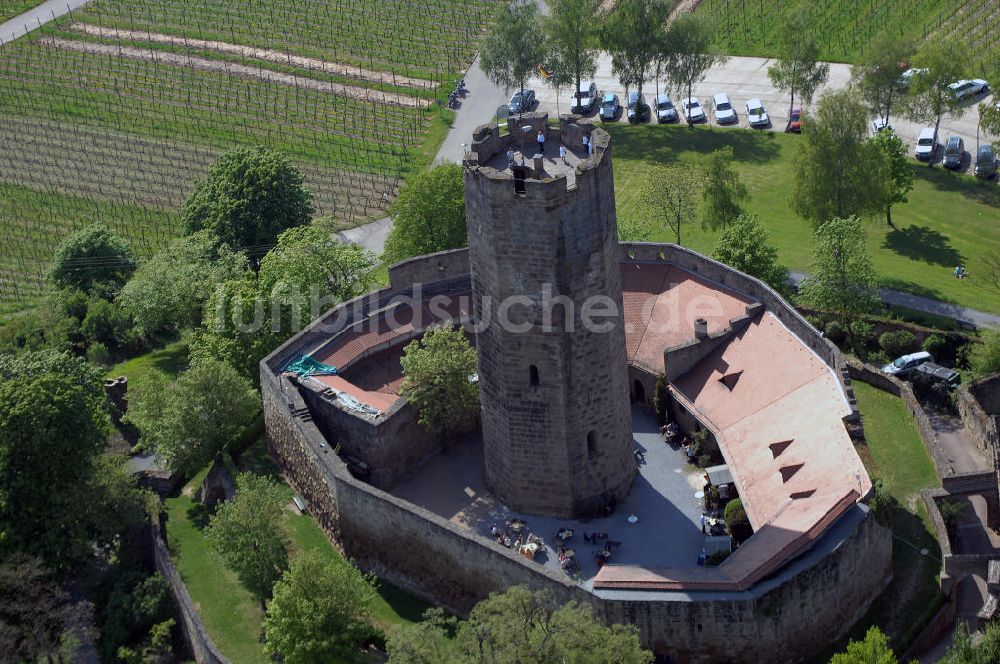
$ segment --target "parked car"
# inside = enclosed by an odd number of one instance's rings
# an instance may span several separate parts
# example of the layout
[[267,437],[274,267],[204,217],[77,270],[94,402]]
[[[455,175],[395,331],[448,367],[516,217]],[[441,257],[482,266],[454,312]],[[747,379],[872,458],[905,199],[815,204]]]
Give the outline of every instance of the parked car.
[[732,124],[738,122],[738,118],[736,113],[732,106],[727,94],[723,93],[718,93],[713,97],[714,112],[716,120],[719,124]]
[[630,123],[644,123],[649,121],[650,117],[650,107],[645,101],[644,96],[637,91],[631,91],[628,95],[626,108],[627,114],[627,118]]
[[759,99],[751,99],[746,104],[747,119],[751,127],[768,127],[770,124],[770,119],[764,107]]
[[656,97],[656,110],[658,123],[672,122],[678,120],[678,113],[672,101],[668,95],[661,94]]
[[900,79],[901,82],[904,87],[908,87],[913,77],[927,72],[928,68],[910,68],[902,72]]
[[882,367],[882,371],[887,374],[900,378],[904,378],[922,364],[933,361],[932,355],[925,351],[921,351],[912,354],[904,355],[898,358],[891,363]]
[[[593,109],[598,97],[598,93],[596,85],[591,81],[581,81],[579,90],[580,92],[579,105],[575,105],[572,110],[581,113],[588,113]],[[576,97],[574,95],[574,104],[575,104]]]
[[974,79],[972,80],[961,80],[951,84],[949,86],[956,98],[960,101],[968,97],[984,93],[988,90],[988,83],[982,79]]
[[511,113],[520,113],[530,111],[535,103],[535,91],[527,89],[513,94],[508,103],[508,111]]
[[697,98],[685,98],[682,102],[682,106],[689,122],[693,123],[707,120],[705,113]]
[[919,134],[915,149],[915,155],[916,159],[924,161],[932,161],[937,142],[937,135],[934,128],[923,128]]
[[978,149],[974,172],[976,177],[984,179],[988,179],[994,176],[997,171],[998,163],[992,145],[984,143]]
[[796,133],[801,133],[802,127],[802,107],[792,107],[789,120],[788,131]]
[[946,368],[931,361],[923,363],[916,367],[915,372],[924,376],[933,382],[939,382],[946,385],[951,389],[957,388],[961,381],[961,377],[959,372],[953,369]]
[[600,112],[600,116],[601,120],[607,122],[616,120],[621,107],[620,105],[619,98],[616,94],[608,93],[603,96],[601,101]]
[[954,169],[960,168],[964,159],[965,150],[964,146],[964,142],[962,138],[958,136],[951,136],[946,143],[943,158],[943,166],[947,168]]
[[895,131],[886,118],[880,117],[871,121],[870,128],[873,135],[887,129],[891,131]]

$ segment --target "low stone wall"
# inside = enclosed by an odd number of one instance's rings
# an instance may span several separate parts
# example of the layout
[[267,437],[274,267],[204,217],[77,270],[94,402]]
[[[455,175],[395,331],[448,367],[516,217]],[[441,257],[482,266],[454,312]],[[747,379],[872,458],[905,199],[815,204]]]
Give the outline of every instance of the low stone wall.
[[961,417],[976,444],[993,459],[997,459],[1000,452],[1000,432],[998,432],[998,414],[1000,414],[1000,373],[961,386],[956,393],[956,403]]
[[185,585],[172,561],[169,550],[161,536],[159,526],[151,525],[150,534],[154,566],[167,582],[181,618],[179,626],[191,653],[198,664],[229,664],[229,660],[219,652],[200,619]]

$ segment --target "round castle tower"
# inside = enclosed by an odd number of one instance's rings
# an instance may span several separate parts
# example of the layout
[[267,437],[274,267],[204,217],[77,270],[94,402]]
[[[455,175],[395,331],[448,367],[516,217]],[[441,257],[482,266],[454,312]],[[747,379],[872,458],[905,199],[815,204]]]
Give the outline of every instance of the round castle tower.
[[[548,125],[547,113],[530,113],[508,120],[510,132],[502,137],[494,124],[478,127],[464,162],[464,172],[474,317],[478,327],[477,345],[486,477],[492,491],[510,508],[537,514],[572,517],[604,512],[627,494],[636,469],[633,448],[610,142],[607,132],[563,115],[558,127]],[[537,132],[545,133],[544,159],[538,153]],[[559,156],[560,145],[567,149],[565,161]],[[591,141],[591,156],[583,139]]]

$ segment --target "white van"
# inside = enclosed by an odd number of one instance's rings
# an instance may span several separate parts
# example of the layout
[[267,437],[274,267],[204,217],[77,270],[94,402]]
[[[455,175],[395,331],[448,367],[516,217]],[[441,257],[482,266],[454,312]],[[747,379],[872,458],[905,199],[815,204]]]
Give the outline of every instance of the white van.
[[882,367],[882,371],[887,374],[900,378],[904,378],[922,364],[933,361],[932,355],[925,351],[921,351],[897,358],[893,362]]

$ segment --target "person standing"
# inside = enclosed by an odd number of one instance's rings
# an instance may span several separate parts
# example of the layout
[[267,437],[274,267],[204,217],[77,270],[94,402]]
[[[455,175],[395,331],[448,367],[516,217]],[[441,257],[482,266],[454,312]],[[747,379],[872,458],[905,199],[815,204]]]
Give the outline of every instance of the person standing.
[[565,146],[561,144],[559,147],[559,154],[560,158],[565,165],[566,162],[566,150]]
[[538,152],[544,156],[544,150],[545,136],[543,131],[539,130],[536,138],[538,145]]

